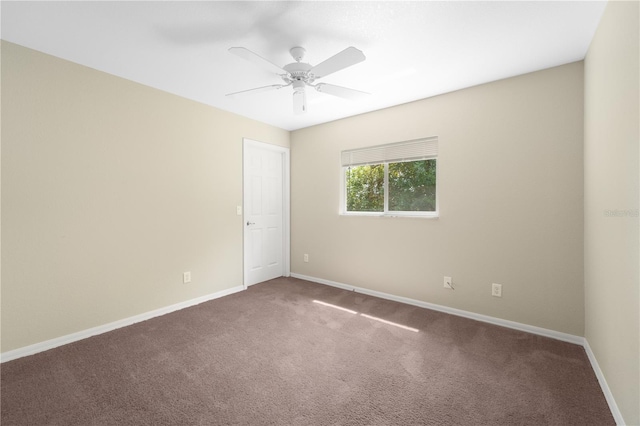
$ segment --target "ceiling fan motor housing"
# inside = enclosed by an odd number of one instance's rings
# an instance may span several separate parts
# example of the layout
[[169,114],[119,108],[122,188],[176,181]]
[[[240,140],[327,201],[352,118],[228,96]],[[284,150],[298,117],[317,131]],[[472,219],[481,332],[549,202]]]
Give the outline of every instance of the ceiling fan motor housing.
[[296,62],[287,65],[282,68],[288,72],[289,76],[284,76],[283,78],[287,83],[299,81],[304,82],[308,84],[313,82],[314,76],[308,72],[313,68],[309,63]]

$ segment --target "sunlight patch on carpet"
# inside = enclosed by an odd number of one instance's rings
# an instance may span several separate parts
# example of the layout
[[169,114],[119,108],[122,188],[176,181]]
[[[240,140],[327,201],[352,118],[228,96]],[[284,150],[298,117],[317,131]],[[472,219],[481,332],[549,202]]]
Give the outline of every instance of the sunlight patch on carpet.
[[[414,332],[419,332],[419,330],[415,328],[410,327],[400,324],[369,315],[363,313],[359,313],[359,315],[365,318],[381,322],[385,324],[390,325]],[[352,314],[358,314],[358,312],[332,304],[325,302],[317,300],[313,300],[312,302],[323,306],[332,308]]]
[[319,304],[323,306],[329,307],[343,311],[353,314],[357,314],[357,312],[352,310],[351,310],[335,305],[320,301],[316,300],[313,300],[313,303]]
[[376,317],[361,313],[360,315],[363,317],[377,321],[390,325],[398,327],[407,330],[415,332],[419,332],[419,330],[411,327],[396,323]]

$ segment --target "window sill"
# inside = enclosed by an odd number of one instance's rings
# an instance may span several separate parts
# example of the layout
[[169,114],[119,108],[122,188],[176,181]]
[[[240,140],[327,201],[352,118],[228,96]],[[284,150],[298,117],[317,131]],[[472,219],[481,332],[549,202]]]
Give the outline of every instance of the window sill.
[[420,214],[398,213],[384,213],[348,212],[340,212],[339,215],[345,217],[363,217],[386,218],[402,218],[425,219],[439,219],[439,213],[437,212],[430,214]]

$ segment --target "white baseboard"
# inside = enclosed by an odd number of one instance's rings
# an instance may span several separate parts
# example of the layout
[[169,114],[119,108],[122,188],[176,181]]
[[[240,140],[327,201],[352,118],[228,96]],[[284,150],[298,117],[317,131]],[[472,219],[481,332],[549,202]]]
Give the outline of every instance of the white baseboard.
[[244,290],[244,286],[238,286],[207,295],[172,305],[134,316],[60,337],[13,350],[0,354],[0,363],[9,361],[26,356],[31,355],[93,336],[105,333],[120,328],[186,308],[228,295]]
[[625,425],[624,419],[616,403],[612,393],[600,368],[596,358],[586,338],[584,341],[584,347],[605,397],[617,425]]
[[591,349],[587,340],[583,337],[578,336],[507,320],[421,301],[349,285],[342,283],[295,273],[291,273],[292,277],[331,286],[398,302],[429,309],[476,320],[530,333],[547,337],[583,346],[600,385],[615,421],[617,425],[625,425],[624,420],[620,412],[609,387],[600,368],[596,358]]
[[411,305],[433,310],[471,319],[501,326],[572,343],[574,344],[583,345],[584,338],[579,336],[573,335],[552,330],[525,324],[488,316],[445,306],[421,301],[417,300],[349,285],[333,281],[303,275],[295,273],[291,273],[292,277],[314,282],[381,298]]

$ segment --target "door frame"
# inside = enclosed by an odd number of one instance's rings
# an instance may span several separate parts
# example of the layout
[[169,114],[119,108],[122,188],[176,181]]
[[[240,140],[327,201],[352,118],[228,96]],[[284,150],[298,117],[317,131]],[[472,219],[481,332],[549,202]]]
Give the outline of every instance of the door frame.
[[246,152],[248,146],[280,153],[282,157],[282,204],[283,219],[282,228],[283,232],[282,251],[282,265],[283,269],[282,274],[286,277],[290,277],[290,149],[285,147],[261,142],[247,138],[243,138],[242,157],[242,174],[243,178],[242,199],[243,206],[242,225],[243,230],[242,234],[243,260],[243,287],[246,291],[248,287],[247,282],[248,275],[246,269],[248,262],[248,249],[245,244],[246,220],[245,210],[247,193],[246,188],[247,183],[245,166]]

